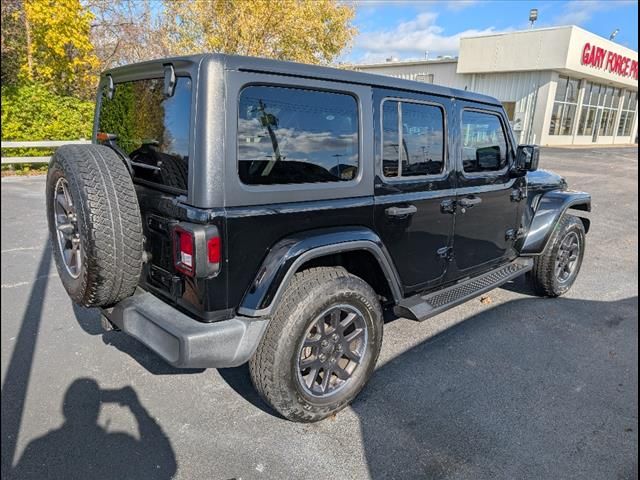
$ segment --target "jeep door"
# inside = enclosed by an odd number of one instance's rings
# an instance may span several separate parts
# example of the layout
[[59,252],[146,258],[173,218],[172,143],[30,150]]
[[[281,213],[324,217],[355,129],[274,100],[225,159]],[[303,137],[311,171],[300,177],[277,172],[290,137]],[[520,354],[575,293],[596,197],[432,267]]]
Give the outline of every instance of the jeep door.
[[523,187],[524,178],[512,178],[509,171],[515,155],[515,143],[502,108],[498,106],[482,105],[456,100],[456,120],[459,131],[456,152],[457,158],[457,187],[455,226],[455,234],[453,242],[453,266],[447,280],[453,280],[485,270],[516,257],[514,247],[519,225],[519,213],[522,197],[525,191]]
[[455,194],[453,168],[450,161],[447,128],[450,99],[415,93],[400,92],[383,89],[374,89],[374,104],[376,124],[376,175],[374,188],[375,196],[375,225],[394,261],[406,294],[436,286],[442,281],[446,273],[453,234],[454,218],[452,207]]

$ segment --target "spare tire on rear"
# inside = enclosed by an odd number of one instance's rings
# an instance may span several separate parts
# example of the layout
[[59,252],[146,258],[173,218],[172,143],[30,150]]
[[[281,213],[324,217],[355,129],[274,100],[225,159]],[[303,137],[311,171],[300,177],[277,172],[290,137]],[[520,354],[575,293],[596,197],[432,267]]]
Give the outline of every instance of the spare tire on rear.
[[87,307],[108,307],[133,294],[138,283],[142,268],[143,236],[140,211],[133,182],[123,161],[111,148],[98,145],[66,145],[57,149],[49,164],[46,187],[47,214],[53,253],[60,278],[66,290],[74,302]]

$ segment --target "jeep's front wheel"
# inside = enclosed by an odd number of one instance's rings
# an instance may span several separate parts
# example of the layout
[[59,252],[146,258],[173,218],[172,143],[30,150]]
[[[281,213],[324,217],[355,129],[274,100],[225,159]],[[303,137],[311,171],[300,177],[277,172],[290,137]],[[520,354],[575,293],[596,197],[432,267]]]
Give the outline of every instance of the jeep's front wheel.
[[535,291],[539,296],[557,297],[564,294],[570,289],[578,275],[584,255],[585,241],[585,230],[582,221],[573,215],[564,215],[559,222],[543,253],[535,258],[533,268],[531,272],[531,277]]
[[375,292],[366,282],[341,268],[320,267],[299,272],[293,278],[277,307],[261,342],[249,364],[252,381],[256,389],[273,408],[288,419],[301,422],[315,422],[339,411],[351,402],[360,391],[373,372],[381,348],[383,319],[381,308]]

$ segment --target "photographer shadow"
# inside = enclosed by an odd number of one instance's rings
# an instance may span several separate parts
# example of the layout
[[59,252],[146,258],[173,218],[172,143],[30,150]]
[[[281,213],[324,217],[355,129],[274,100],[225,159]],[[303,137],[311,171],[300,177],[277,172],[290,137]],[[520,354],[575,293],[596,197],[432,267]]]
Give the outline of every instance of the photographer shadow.
[[[104,390],[91,378],[81,378],[74,381],[67,390],[62,408],[65,420],[62,426],[29,443],[20,460],[12,472],[14,478],[26,479],[65,478],[71,479],[90,478],[95,480],[116,478],[125,479],[140,479],[144,478],[171,479],[177,470],[176,458],[169,439],[162,429],[141,404],[134,390],[130,386],[117,390]],[[125,432],[109,432],[97,423],[102,403],[115,403],[129,408],[138,423],[139,440]]]

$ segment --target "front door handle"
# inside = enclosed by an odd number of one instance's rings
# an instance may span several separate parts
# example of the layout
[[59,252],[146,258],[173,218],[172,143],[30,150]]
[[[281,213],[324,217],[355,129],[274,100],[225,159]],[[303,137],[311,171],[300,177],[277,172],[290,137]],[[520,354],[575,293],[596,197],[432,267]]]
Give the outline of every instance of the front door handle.
[[459,200],[458,203],[463,209],[470,208],[479,204],[482,202],[482,198],[475,196],[471,196],[473,197],[465,197]]
[[413,214],[417,212],[417,207],[413,205],[409,205],[406,207],[399,207],[395,206],[387,208],[385,211],[386,215],[390,217],[405,217]]

